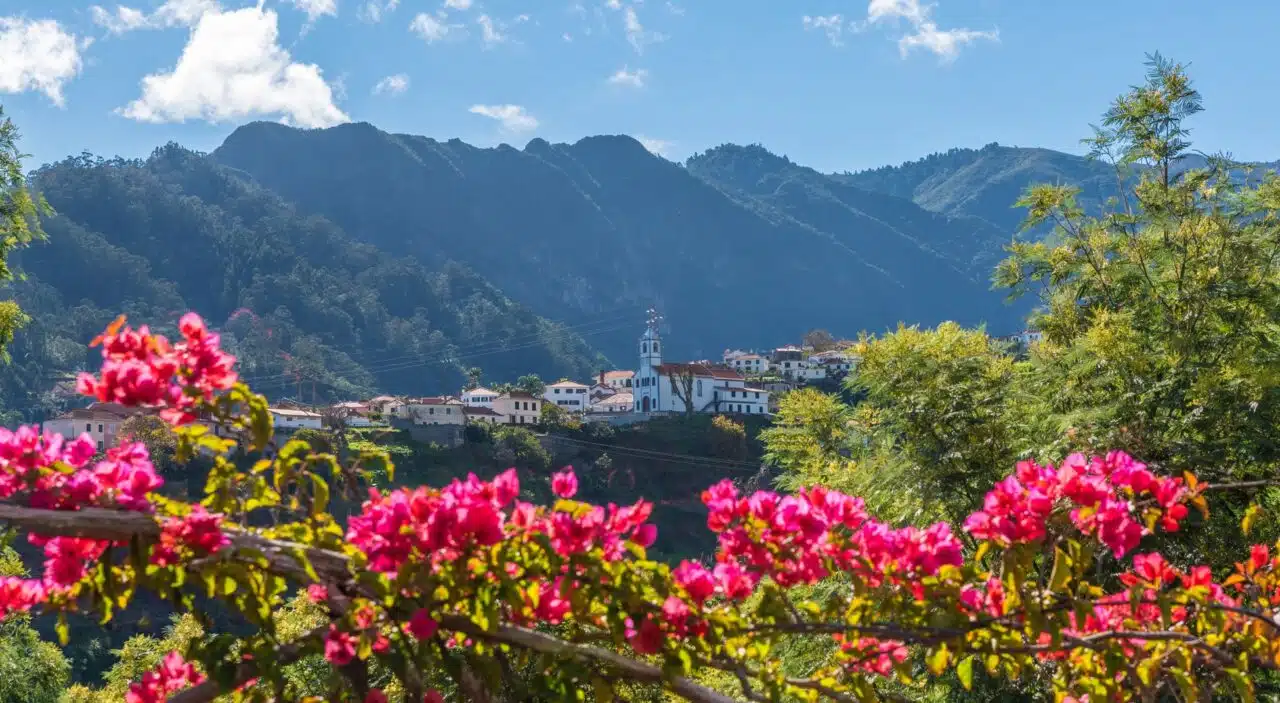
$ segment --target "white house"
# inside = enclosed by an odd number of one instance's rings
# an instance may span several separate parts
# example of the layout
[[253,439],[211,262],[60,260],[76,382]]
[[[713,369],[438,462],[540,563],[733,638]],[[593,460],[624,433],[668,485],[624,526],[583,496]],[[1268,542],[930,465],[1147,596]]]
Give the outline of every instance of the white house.
[[372,410],[369,404],[356,401],[347,401],[335,404],[332,409],[343,417],[343,424],[348,427],[368,427],[373,425],[370,415]]
[[761,355],[752,353],[734,351],[725,353],[724,364],[742,373],[759,375],[765,373],[770,367],[769,361]]
[[657,316],[651,313],[649,324],[640,340],[640,364],[633,381],[633,410],[640,412],[686,412],[690,401],[695,412],[715,413],[730,412],[725,406],[730,403],[744,408],[741,412],[767,414],[769,392],[759,389],[746,389],[744,374],[734,369],[704,362],[694,363],[663,363],[661,352],[661,340],[657,328]]
[[613,370],[611,371],[602,371],[598,380],[599,385],[610,387],[619,392],[632,389],[635,372],[632,370]]
[[463,410],[465,406],[461,401],[450,396],[438,396],[412,399],[407,401],[406,406],[409,411],[409,417],[415,425],[464,425],[466,420]]
[[536,424],[540,422],[543,399],[523,391],[515,390],[510,392],[499,395],[494,404],[493,410],[503,416],[502,423],[507,424]]
[[546,385],[543,397],[546,402],[558,406],[571,413],[584,413],[590,403],[588,397],[589,386],[568,380],[563,380],[556,383]]
[[589,411],[590,414],[600,414],[623,413],[630,412],[634,406],[634,398],[632,393],[626,392],[620,392],[606,397],[591,404]]
[[291,433],[301,429],[322,429],[322,416],[318,413],[310,411],[292,408],[280,408],[272,407],[268,409],[272,417],[274,429],[279,432]]
[[44,432],[61,434],[68,440],[73,440],[83,434],[88,434],[100,450],[116,447],[119,441],[118,432],[120,425],[136,412],[151,412],[146,410],[129,408],[113,403],[93,403],[88,407],[71,410],[55,418],[43,421],[42,428]]
[[478,387],[466,391],[462,394],[461,399],[464,404],[469,407],[483,407],[492,409],[496,400],[500,394],[496,391],[483,387]]

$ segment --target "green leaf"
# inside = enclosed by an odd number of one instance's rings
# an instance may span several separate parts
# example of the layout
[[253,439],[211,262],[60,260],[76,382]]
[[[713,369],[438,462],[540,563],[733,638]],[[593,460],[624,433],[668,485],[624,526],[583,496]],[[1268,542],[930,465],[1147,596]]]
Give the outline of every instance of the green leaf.
[[1054,562],[1049,581],[1049,590],[1055,592],[1059,592],[1063,590],[1069,581],[1072,575],[1072,562],[1070,558],[1062,549],[1055,547],[1055,555]]
[[1237,693],[1244,703],[1253,703],[1255,699],[1254,687],[1251,679],[1247,673],[1239,670],[1228,670],[1228,675]]
[[597,676],[592,679],[596,703],[611,703],[614,699],[614,690],[611,683],[606,679]]
[[956,671],[958,677],[962,685],[966,691],[972,690],[973,676],[973,668],[975,656],[972,655],[962,660],[957,666]]
[[1261,511],[1261,506],[1257,503],[1252,503],[1246,510],[1240,525],[1243,534],[1247,536],[1250,534],[1258,516]]
[[927,665],[931,673],[935,676],[940,676],[946,668],[949,662],[949,651],[946,645],[942,645],[936,650],[930,653],[927,659]]

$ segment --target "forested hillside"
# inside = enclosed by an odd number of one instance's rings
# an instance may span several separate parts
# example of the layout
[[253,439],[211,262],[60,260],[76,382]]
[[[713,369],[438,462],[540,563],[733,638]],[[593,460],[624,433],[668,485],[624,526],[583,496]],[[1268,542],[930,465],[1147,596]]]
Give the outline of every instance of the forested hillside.
[[46,392],[63,372],[83,366],[89,353],[83,346],[112,318],[123,311],[139,322],[173,324],[182,310],[197,310],[221,329],[229,347],[240,357],[244,375],[269,394],[329,398],[391,390],[402,393],[454,392],[464,382],[466,368],[477,364],[501,379],[535,371],[549,376],[589,374],[604,363],[574,329],[554,325],[512,300],[468,267],[443,260],[431,268],[354,241],[322,217],[302,214],[275,196],[196,153],[169,144],[144,162],[74,157],[39,170],[33,182],[57,213],[43,223],[48,237],[14,258],[28,279],[14,284],[14,294],[33,320],[10,350],[14,361],[0,372],[0,389],[8,409],[31,417],[52,403]]
[[[905,200],[846,190],[847,203],[800,191],[786,205],[736,189],[649,153],[637,140],[624,136],[592,136],[571,144],[553,144],[535,138],[522,151],[505,145],[485,150],[458,141],[385,133],[363,122],[322,130],[301,130],[270,123],[253,123],[236,130],[212,156],[221,163],[243,170],[305,211],[321,214],[340,224],[349,234],[390,253],[462,261],[517,300],[556,320],[638,303],[659,305],[670,323],[669,352],[681,356],[710,356],[729,346],[778,344],[818,325],[846,334],[895,326],[899,321],[928,323],[949,318],[1002,330],[1019,325],[1020,314],[989,289],[988,275],[975,276],[967,243],[951,249],[934,243],[979,237],[986,247],[993,232],[956,225]],[[634,354],[632,337],[600,340],[610,357]]]

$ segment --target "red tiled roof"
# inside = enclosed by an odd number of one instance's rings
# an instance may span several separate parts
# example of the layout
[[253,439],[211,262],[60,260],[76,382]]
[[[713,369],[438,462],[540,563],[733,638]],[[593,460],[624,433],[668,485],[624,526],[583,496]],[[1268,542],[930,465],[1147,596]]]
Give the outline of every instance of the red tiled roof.
[[481,406],[468,406],[463,408],[464,415],[489,416],[500,416],[500,414],[490,408]]
[[606,371],[604,374],[604,380],[618,379],[622,379],[634,377],[635,373],[633,370],[615,370],[613,371]]
[[673,376],[692,372],[693,376],[709,377],[722,380],[743,380],[744,376],[740,373],[727,367],[705,364],[673,363],[660,364],[656,369],[660,375]]

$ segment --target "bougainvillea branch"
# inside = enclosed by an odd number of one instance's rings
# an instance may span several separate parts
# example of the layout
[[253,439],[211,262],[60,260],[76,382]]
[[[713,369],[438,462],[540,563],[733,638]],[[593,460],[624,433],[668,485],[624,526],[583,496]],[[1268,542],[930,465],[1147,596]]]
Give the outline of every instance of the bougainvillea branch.
[[[720,669],[738,682],[734,694],[761,701],[819,697],[839,701],[874,700],[886,680],[954,672],[966,688],[980,665],[992,676],[1036,676],[1061,700],[1128,700],[1171,687],[1190,699],[1225,686],[1250,696],[1252,671],[1275,666],[1280,649],[1275,622],[1280,595],[1280,562],[1267,545],[1255,545],[1230,574],[1213,574],[1206,566],[1176,565],[1142,547],[1154,533],[1181,531],[1194,509],[1207,513],[1203,486],[1193,474],[1159,475],[1125,453],[1067,457],[1056,465],[1020,462],[960,527],[977,547],[968,549],[952,525],[893,526],[868,515],[862,500],[817,485],[788,496],[766,491],[743,494],[728,480],[709,487],[702,498],[719,546],[711,563],[684,561],[673,568],[646,557],[656,535],[650,503],[599,506],[577,501],[578,478],[570,468],[548,477],[554,505],[526,503],[514,469],[485,482],[473,475],[441,487],[375,489],[373,476],[393,476],[388,456],[376,452],[341,458],[314,451],[302,441],[276,442],[265,401],[237,381],[233,361],[198,317],[187,315],[176,344],[119,320],[101,338],[103,371],[80,378],[80,390],[98,399],[154,410],[175,428],[179,460],[202,455],[213,461],[202,501],[194,504],[160,497],[161,480],[141,444],[124,443],[96,462],[88,438],[67,439],[28,427],[0,432],[0,520],[21,529],[45,554],[40,577],[0,579],[0,614],[37,609],[54,613],[94,610],[107,617],[147,589],[198,615],[197,597],[221,599],[240,620],[235,639],[217,632],[170,656],[129,690],[130,701],[205,701],[232,690],[249,699],[302,698],[283,677],[284,664],[317,655],[331,663],[331,697],[377,702],[388,694],[370,683],[370,666],[377,663],[417,699],[440,700],[423,682],[444,673],[473,699],[496,699],[514,683],[511,659],[543,673],[528,685],[553,698],[620,680],[655,686],[692,701],[730,701],[734,696],[697,679],[704,669]],[[785,674],[773,653],[790,638],[835,638],[834,657],[801,677]],[[271,613],[300,591],[324,610],[328,622],[308,635],[288,641],[276,629]],[[330,495],[362,487],[369,493],[357,512],[342,522],[328,511]],[[1098,581],[1097,554],[1121,566],[1114,579]],[[260,456],[250,464],[235,462],[237,446]],[[804,596],[806,586],[829,583],[821,599]]]

